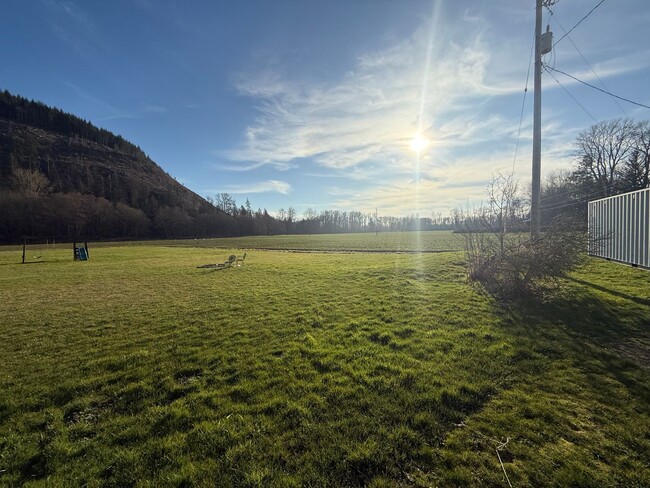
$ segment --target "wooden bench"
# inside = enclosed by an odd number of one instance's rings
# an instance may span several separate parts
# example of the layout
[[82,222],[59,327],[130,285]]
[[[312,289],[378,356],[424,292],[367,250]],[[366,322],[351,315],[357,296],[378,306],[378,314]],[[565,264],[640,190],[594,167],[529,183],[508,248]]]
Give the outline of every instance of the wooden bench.
[[234,266],[236,262],[238,259],[236,255],[230,255],[227,260],[223,263],[213,264],[209,264],[198,266],[198,268],[228,268]]

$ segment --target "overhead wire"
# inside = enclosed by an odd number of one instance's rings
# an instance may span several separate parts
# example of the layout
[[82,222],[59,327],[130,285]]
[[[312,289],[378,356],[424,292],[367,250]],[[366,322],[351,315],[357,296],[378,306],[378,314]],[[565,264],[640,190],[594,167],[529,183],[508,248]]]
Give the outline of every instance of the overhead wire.
[[523,118],[525,107],[526,98],[527,94],[531,68],[534,49],[535,43],[535,38],[533,35],[533,42],[532,42],[527,73],[523,99],[520,114],[520,118],[517,137],[514,155],[513,162],[512,171],[513,176],[514,174],[520,140],[520,138]]
[[550,203],[540,205],[541,210],[549,211],[558,210],[569,207],[587,203],[595,196],[602,194],[602,189],[599,189],[588,192],[581,196],[579,200],[573,201],[569,203],[562,203],[557,205]]
[[578,205],[583,204],[589,203],[589,198],[597,195],[600,191],[585,195],[584,199],[565,204],[560,205],[556,206],[548,206],[540,205],[540,210],[546,211],[546,212],[558,210]]
[[[552,198],[563,197],[573,194],[575,194],[575,190],[574,189],[570,189],[559,193],[552,194]],[[599,192],[600,190],[597,189],[590,192],[585,193],[589,195]]]
[[569,33],[573,31],[576,28],[587,18],[601,5],[603,4],[605,0],[602,0],[597,4],[583,17],[568,31],[559,39],[553,44],[553,48],[554,47],[566,37],[567,37]]
[[650,109],[650,106],[631,100],[627,98],[616,95],[606,90],[604,90],[580,79],[561,70],[554,67],[546,66],[549,70],[560,73],[580,83],[590,87],[603,93],[610,96],[629,103],[635,105],[648,109]]
[[[559,197],[564,197],[573,194],[575,194],[576,190],[574,189],[568,189],[570,190],[563,191],[552,195],[552,198]],[[601,190],[599,189],[595,189],[585,193],[585,195],[589,196],[593,194],[597,193]]]
[[[596,122],[595,118],[562,84],[553,74],[553,71],[560,73],[578,82],[590,87],[619,100],[650,109],[648,106],[614,94],[609,91],[609,89],[595,71],[584,55],[569,35],[577,27],[597,9],[606,0],[601,0],[567,32],[554,14],[549,5],[545,5],[549,13],[549,23],[552,17],[564,32],[564,35],[553,44],[553,48],[567,36],[573,46],[594,75],[603,86],[604,90],[577,78],[559,69],[555,68],[555,50],[553,49],[552,62],[552,66],[544,62],[543,66],[545,70],[578,106],[591,118]],[[580,196],[579,200],[561,204],[548,202],[540,205],[540,210],[549,211],[557,210],[583,204],[588,203],[589,199],[601,193],[602,189],[595,189]],[[564,192],[546,197],[549,199],[555,199],[570,195],[572,191]],[[615,100],[618,106],[625,115],[627,114],[621,105]]]
[[[551,18],[555,21],[565,34],[565,36],[570,42],[594,75],[598,80],[605,90],[609,90],[609,89],[603,80],[599,76],[584,55],[570,36],[557,17],[554,11],[548,7],[547,8]],[[628,114],[616,99],[614,101],[619,108],[623,113],[626,117]],[[553,59],[553,68],[555,65],[555,50],[553,49],[554,58]]]
[[556,82],[567,94],[593,121],[597,123],[598,121],[568,90],[553,74],[551,70],[552,68],[548,67],[547,65],[543,65],[545,70]]

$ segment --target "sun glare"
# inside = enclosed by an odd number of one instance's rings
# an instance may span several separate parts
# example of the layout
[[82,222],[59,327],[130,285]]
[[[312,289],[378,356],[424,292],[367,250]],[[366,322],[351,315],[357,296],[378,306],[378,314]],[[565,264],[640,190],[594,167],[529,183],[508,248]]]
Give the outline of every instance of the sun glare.
[[422,151],[429,145],[429,141],[425,138],[423,138],[423,137],[419,135],[415,137],[412,140],[410,145],[412,150],[419,154]]

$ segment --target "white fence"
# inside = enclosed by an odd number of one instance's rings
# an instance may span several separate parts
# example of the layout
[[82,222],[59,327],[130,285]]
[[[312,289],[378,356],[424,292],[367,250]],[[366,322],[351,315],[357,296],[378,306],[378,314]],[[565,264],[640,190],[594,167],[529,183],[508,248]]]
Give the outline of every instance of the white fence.
[[593,201],[588,203],[589,254],[596,256],[650,269],[650,188]]

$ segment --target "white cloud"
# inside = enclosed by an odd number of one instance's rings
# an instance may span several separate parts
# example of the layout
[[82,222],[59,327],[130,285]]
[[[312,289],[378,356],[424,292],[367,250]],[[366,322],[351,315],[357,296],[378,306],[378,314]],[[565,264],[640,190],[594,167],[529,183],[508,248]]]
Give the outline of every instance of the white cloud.
[[[471,131],[459,132],[459,128],[473,124],[472,132],[481,128],[462,109],[472,100],[486,95],[511,92],[510,86],[486,80],[486,72],[490,57],[479,30],[464,43],[442,41],[454,37],[440,22],[433,29],[434,36],[430,37],[431,25],[424,25],[409,38],[390,48],[360,55],[355,68],[344,75],[338,82],[328,85],[307,84],[283,79],[281,75],[267,70],[238,82],[237,87],[240,93],[253,99],[259,111],[258,119],[246,129],[241,147],[226,154],[230,159],[280,166],[298,159],[309,158],[321,166],[334,169],[347,169],[369,162],[389,162],[403,158],[409,141],[421,126],[435,133],[438,146],[458,143],[458,136],[471,137]],[[431,52],[430,72],[425,74],[427,52]],[[426,76],[429,82],[423,91],[422,82]],[[420,123],[421,108],[424,115]]]
[[266,180],[268,181],[255,182],[244,184],[231,184],[217,190],[211,190],[206,193],[219,193],[224,192],[226,193],[237,194],[269,193],[273,192],[287,195],[292,189],[290,184],[286,182],[275,180]]
[[[509,171],[512,167],[522,93],[530,51],[530,42],[515,42],[507,36],[495,36],[495,30],[480,12],[468,10],[452,21],[436,13],[410,36],[387,48],[359,55],[354,67],[337,80],[319,83],[301,81],[283,76],[281,72],[268,69],[237,79],[236,86],[242,96],[251,98],[259,114],[245,130],[239,148],[216,154],[234,163],[221,168],[240,171],[257,169],[266,165],[278,170],[299,166],[305,175],[332,177],[339,175],[375,185],[346,195],[330,190],[334,205],[341,208],[372,209],[380,202],[395,213],[413,212],[423,208],[454,208],[461,201],[482,199],[487,181],[495,170]],[[557,115],[548,109],[545,113],[545,169],[567,166],[576,130],[559,126]],[[602,79],[647,67],[647,61],[619,54],[594,65]],[[524,180],[529,180],[531,90],[520,144],[516,174]],[[419,161],[409,148],[411,139],[420,131],[432,142]],[[593,73],[578,69],[576,75],[588,81],[594,78]],[[545,88],[556,89],[557,85],[549,83]],[[530,18],[528,10],[520,12]]]
[[143,113],[152,114],[163,114],[167,112],[169,110],[165,107],[156,105],[146,105],[142,110]]

